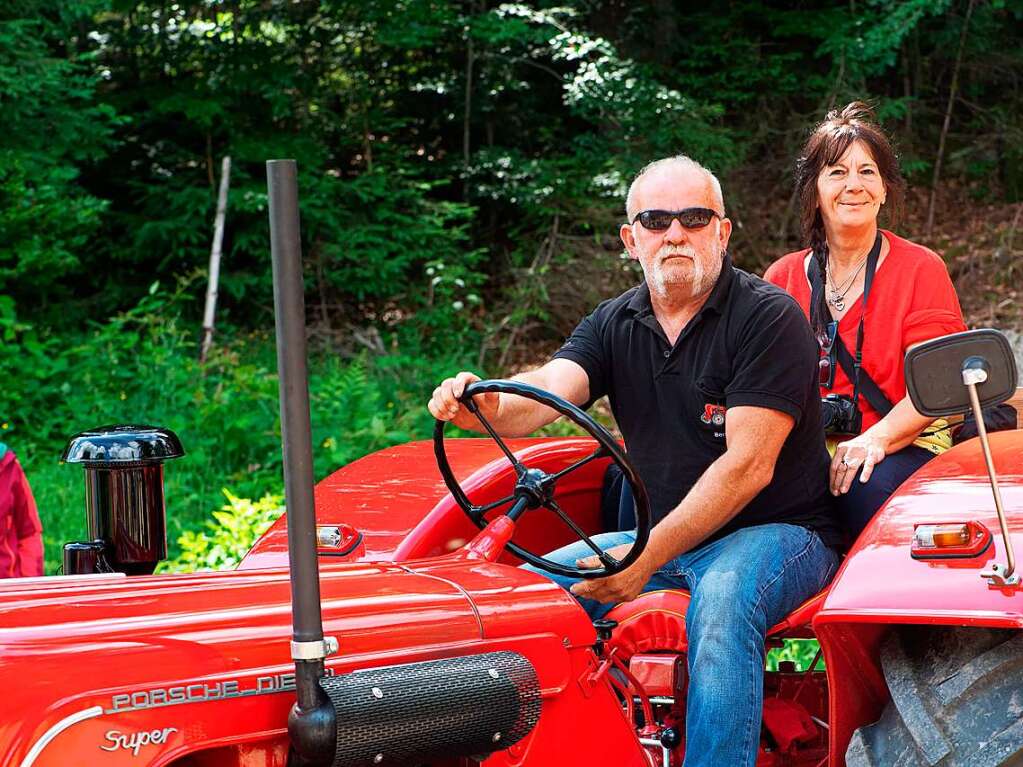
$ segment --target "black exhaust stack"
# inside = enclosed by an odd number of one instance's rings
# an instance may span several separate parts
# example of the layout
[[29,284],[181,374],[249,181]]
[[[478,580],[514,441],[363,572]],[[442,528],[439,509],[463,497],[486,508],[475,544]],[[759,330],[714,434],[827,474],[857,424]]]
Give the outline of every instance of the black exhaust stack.
[[324,658],[337,649],[336,639],[323,637],[316,541],[310,415],[306,363],[304,285],[301,253],[296,161],[292,160],[268,160],[267,174],[281,416],[293,621],[292,657],[295,661],[297,700],[289,716],[289,733],[293,750],[302,765],[328,765],[334,762],[336,729],[334,708],[318,682],[324,674]]
[[83,464],[85,471],[87,520],[89,541],[68,543],[64,548],[64,573],[69,575],[103,572],[123,572],[129,575],[152,574],[158,562],[167,557],[165,506],[162,462],[185,455],[177,436],[170,430],[148,426],[117,425],[103,427],[79,433],[71,439],[62,456],[63,462]]

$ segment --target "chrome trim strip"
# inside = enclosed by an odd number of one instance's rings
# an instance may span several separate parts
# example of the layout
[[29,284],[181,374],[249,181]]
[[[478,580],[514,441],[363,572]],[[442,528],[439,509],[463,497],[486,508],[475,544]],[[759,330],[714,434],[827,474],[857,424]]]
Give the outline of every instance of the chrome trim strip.
[[30,767],[49,743],[59,734],[79,722],[99,716],[103,714],[103,708],[97,705],[83,710],[64,718],[49,728],[30,750],[21,763],[21,767]]

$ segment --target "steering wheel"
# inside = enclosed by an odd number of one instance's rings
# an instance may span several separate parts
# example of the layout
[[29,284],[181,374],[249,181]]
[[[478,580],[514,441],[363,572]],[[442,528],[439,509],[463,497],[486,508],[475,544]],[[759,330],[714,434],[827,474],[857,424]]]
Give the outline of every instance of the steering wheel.
[[[517,478],[513,494],[496,501],[480,506],[472,503],[451,471],[444,445],[445,421],[437,419],[434,432],[434,450],[440,472],[455,501],[481,530],[487,526],[484,513],[512,502],[506,515],[514,521],[525,511],[543,507],[552,511],[590,548],[603,564],[600,568],[586,569],[560,564],[509,542],[506,548],[522,559],[545,571],[566,576],[589,579],[605,577],[621,571],[633,563],[645,548],[651,527],[649,498],[645,487],[630,459],[612,435],[591,417],[571,403],[551,393],[520,382],[505,380],[476,381],[466,387],[460,399],[477,418],[511,463]],[[510,450],[479,410],[473,399],[474,395],[494,392],[521,396],[551,408],[581,427],[598,442],[598,450],[564,469],[553,474],[525,466]],[[601,550],[590,538],[559,506],[554,497],[557,480],[597,458],[610,457],[621,469],[632,490],[636,507],[637,535],[631,550],[621,561]]]

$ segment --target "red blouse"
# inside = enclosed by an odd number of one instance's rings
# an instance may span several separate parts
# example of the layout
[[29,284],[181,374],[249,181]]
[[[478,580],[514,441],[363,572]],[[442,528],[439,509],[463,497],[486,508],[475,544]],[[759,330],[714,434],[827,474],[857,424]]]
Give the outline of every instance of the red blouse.
[[[966,329],[958,299],[943,260],[931,250],[882,230],[891,250],[876,271],[864,320],[863,367],[892,403],[897,404],[906,394],[903,361],[905,350],[912,344]],[[804,264],[809,248],[783,256],[769,267],[763,277],[792,294],[808,316],[811,291]],[[858,297],[839,323],[839,332],[847,349],[854,355],[859,320],[862,314],[862,297]],[[836,366],[835,385],[829,390],[822,389],[822,395],[831,392],[852,396],[852,384],[840,366]],[[881,417],[864,399],[861,392],[859,408],[863,412],[863,430],[875,424]]]
[[43,549],[40,522],[34,498],[21,467],[14,454],[0,446],[0,500],[0,578],[43,575]]

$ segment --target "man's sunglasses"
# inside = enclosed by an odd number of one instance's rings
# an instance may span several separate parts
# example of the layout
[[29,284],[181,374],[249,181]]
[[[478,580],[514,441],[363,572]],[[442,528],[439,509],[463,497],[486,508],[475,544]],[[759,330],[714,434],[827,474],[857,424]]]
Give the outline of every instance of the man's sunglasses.
[[664,231],[670,228],[672,221],[677,219],[682,227],[688,229],[700,229],[708,225],[714,217],[723,218],[720,214],[711,209],[699,207],[692,207],[677,211],[657,210],[643,210],[631,221],[634,225],[637,221],[646,229],[652,231]]
[[824,388],[831,389],[834,384],[835,376],[836,357],[834,347],[838,329],[838,321],[832,321],[827,324],[824,334],[817,337],[822,355],[819,359],[819,385]]

